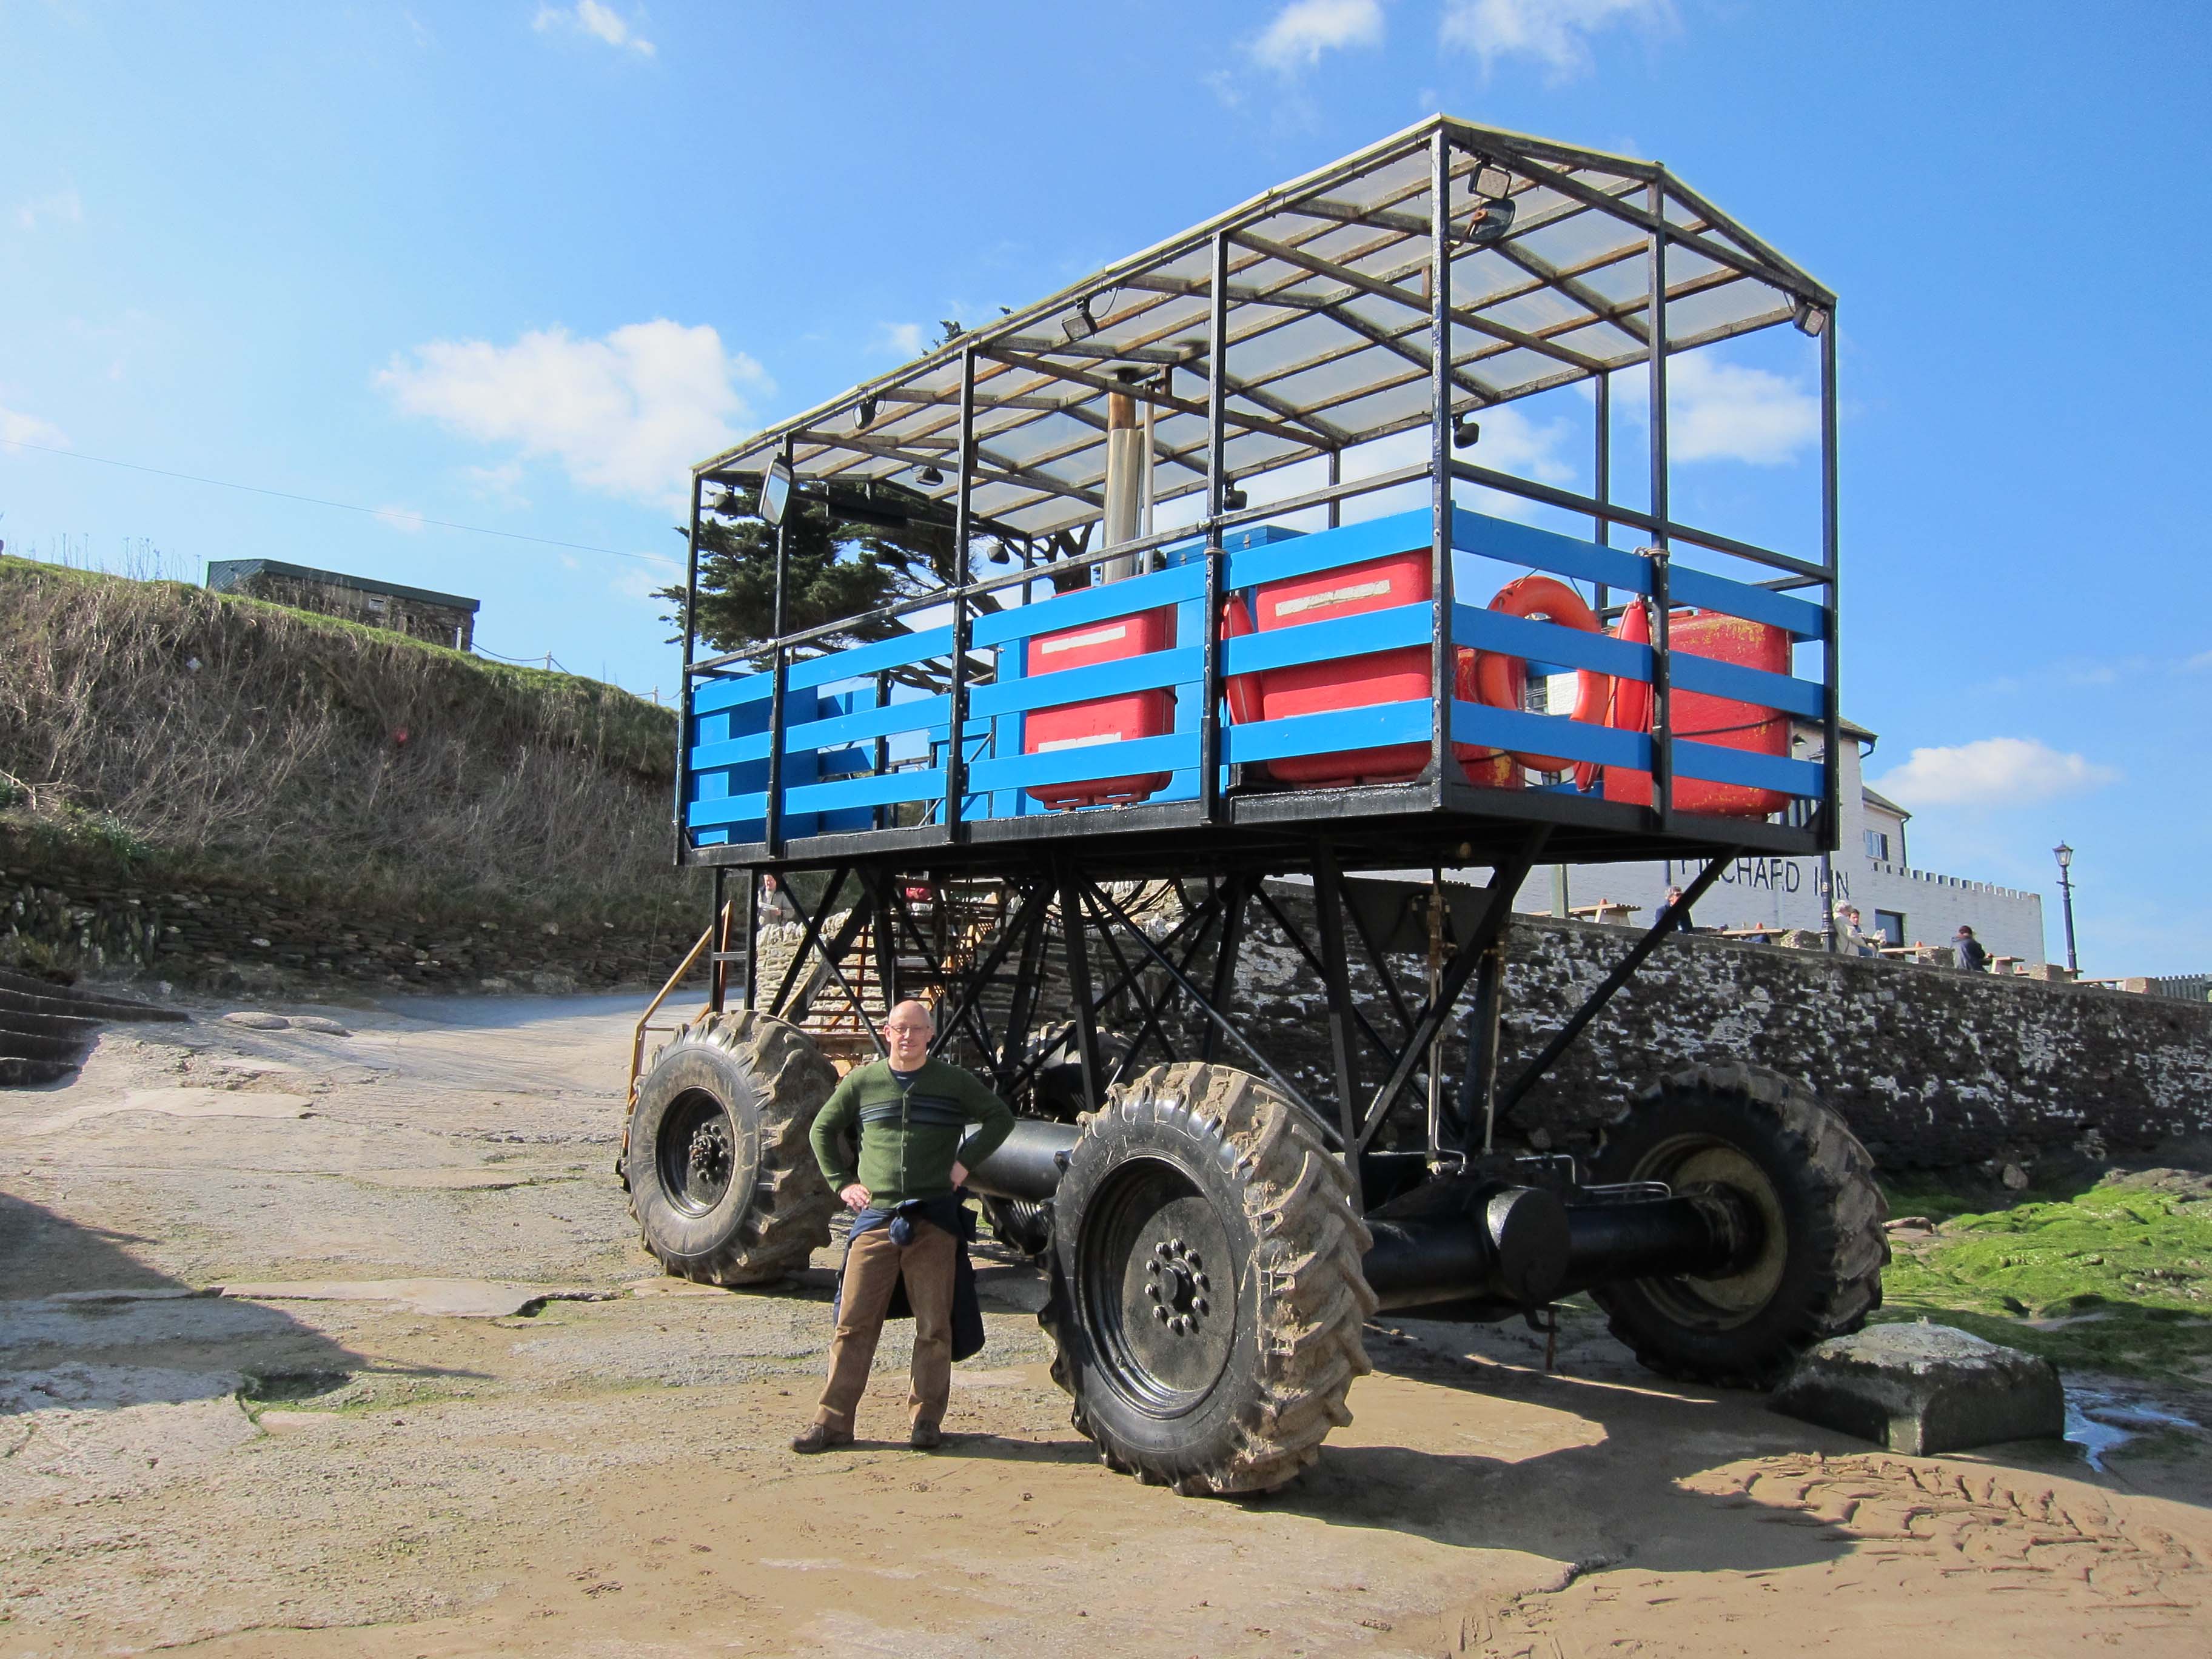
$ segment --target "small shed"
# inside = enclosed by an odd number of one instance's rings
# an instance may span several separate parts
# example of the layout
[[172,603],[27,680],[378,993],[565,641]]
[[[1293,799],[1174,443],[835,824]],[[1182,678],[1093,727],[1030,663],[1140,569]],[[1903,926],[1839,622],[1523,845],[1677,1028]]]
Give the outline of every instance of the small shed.
[[471,648],[474,618],[481,602],[473,599],[300,566],[270,558],[210,561],[205,584],[211,591],[239,594],[392,630],[463,651]]

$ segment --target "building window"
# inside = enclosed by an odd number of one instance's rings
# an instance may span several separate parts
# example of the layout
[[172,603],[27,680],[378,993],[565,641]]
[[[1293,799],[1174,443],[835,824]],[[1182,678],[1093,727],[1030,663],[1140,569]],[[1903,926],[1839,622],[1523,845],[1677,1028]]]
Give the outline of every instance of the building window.
[[1887,832],[1869,829],[1863,831],[1868,855],[1877,861],[1888,862],[1890,858],[1890,838]]
[[1903,946],[1905,943],[1905,915],[1902,913],[1876,908],[1874,914],[1874,932],[1893,946]]

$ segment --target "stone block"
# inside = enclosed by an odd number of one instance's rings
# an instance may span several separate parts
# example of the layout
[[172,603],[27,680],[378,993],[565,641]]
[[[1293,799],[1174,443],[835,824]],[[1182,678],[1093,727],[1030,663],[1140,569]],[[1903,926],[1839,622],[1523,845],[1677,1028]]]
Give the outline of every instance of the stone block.
[[1881,1325],[1821,1343],[1803,1356],[1770,1401],[1778,1412],[1913,1455],[1933,1455],[2010,1440],[2060,1437],[2065,1421],[2059,1373],[2051,1363],[1954,1328],[1923,1323]]

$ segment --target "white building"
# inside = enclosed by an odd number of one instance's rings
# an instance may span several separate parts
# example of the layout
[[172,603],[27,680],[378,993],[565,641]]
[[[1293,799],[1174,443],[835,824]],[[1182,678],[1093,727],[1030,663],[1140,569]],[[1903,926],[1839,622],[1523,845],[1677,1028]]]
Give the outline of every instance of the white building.
[[[1877,741],[1874,733],[1845,721],[1840,793],[1844,823],[1840,848],[1831,859],[1837,907],[1856,905],[1865,933],[1885,934],[1892,943],[1948,945],[1959,925],[1967,924],[1990,952],[2038,963],[2045,961],[2040,895],[1916,868],[1910,864],[1905,828],[1911,814],[1864,785],[1861,763]],[[1694,908],[1693,920],[1700,928],[1761,927],[1820,929],[1826,926],[1820,858],[1745,857],[1723,873]],[[1649,862],[1607,866],[1575,866],[1567,870],[1569,908],[1613,900],[1636,908],[1632,922],[1648,924],[1657,916],[1668,887],[1688,885],[1703,866],[1696,863]],[[1539,866],[1516,896],[1516,909],[1553,914],[1558,896],[1554,869]],[[1818,754],[1819,728],[1809,727],[1799,736],[1799,752]]]

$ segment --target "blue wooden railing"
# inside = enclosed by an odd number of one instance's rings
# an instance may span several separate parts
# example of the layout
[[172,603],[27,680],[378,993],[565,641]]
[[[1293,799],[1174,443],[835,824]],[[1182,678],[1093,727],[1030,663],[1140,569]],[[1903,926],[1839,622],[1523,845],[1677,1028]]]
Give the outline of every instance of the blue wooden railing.
[[[1170,550],[1167,569],[975,617],[971,627],[963,818],[1002,818],[1042,811],[1030,789],[1104,776],[1170,775],[1153,800],[1188,799],[1198,793],[1206,573],[1196,545]],[[781,834],[793,838],[943,819],[950,731],[950,696],[896,684],[895,671],[925,669],[948,678],[954,630],[940,622],[896,637],[789,662],[786,669]],[[771,674],[716,672],[700,677],[691,702],[685,825],[696,847],[761,839],[765,822]],[[1268,527],[1229,538],[1220,586],[1225,593],[1430,547],[1432,520],[1426,509],[1301,536]],[[1222,720],[1224,766],[1431,741],[1433,709],[1426,697],[1244,724]],[[1223,641],[1224,678],[1431,643],[1434,606],[1425,601]],[[1451,520],[1454,548],[1482,559],[1650,596],[1659,578],[1650,558],[1463,508]],[[1654,647],[1455,601],[1450,616],[1454,644],[1649,683],[1657,660]],[[1454,699],[1449,720],[1454,741],[1650,772],[1656,745],[1651,735]],[[1030,711],[1150,688],[1176,691],[1175,729],[1158,736],[1025,755],[1024,722]],[[1176,612],[1176,644],[1110,663],[1030,677],[1024,670],[1030,638],[1166,607]],[[1802,598],[1671,562],[1663,579],[1667,600],[1776,626],[1797,641],[1826,641],[1828,612]],[[1673,686],[1820,720],[1828,695],[1821,684],[1676,652],[1668,653]],[[1822,764],[1673,738],[1674,775],[1820,799],[1826,785]]]

